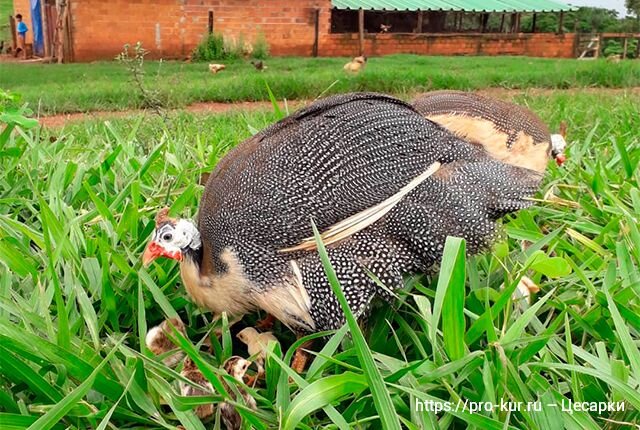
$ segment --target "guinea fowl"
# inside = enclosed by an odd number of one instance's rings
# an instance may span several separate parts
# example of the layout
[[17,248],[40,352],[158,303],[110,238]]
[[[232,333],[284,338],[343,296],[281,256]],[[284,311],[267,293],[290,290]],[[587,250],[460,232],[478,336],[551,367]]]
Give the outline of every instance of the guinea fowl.
[[412,101],[413,107],[428,119],[441,125],[460,137],[472,143],[483,146],[489,154],[501,161],[534,170],[542,173],[546,169],[550,154],[560,166],[565,161],[564,154],[566,125],[561,126],[560,134],[551,135],[548,128],[536,114],[521,106],[468,92],[444,90],[422,94]]
[[[208,180],[199,207],[198,226],[187,220],[169,218],[166,209],[158,213],[155,230],[142,258],[146,265],[159,256],[180,260],[181,277],[188,292],[196,303],[216,313],[226,312],[236,317],[262,308],[300,335],[341,327],[345,318],[326,278],[312,236],[311,219],[319,230],[348,302],[356,316],[364,316],[373,298],[393,299],[389,291],[402,287],[402,274],[427,271],[440,261],[447,235],[465,238],[471,253],[478,252],[490,244],[498,217],[528,207],[541,179],[541,173],[498,161],[481,147],[459,138],[439,125],[424,118],[409,104],[388,96],[371,93],[355,93],[325,98],[274,124],[231,150],[218,164]],[[386,286],[372,281],[372,274]]]

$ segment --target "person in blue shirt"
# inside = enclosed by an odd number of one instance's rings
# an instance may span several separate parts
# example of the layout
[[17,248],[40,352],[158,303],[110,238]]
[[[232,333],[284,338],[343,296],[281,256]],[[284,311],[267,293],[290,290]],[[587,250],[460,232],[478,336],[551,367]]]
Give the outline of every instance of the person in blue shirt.
[[23,22],[21,14],[16,14],[15,18],[16,18],[17,25],[16,29],[18,42],[18,46],[16,50],[15,56],[22,52],[22,57],[26,59],[26,33],[29,31],[27,25]]

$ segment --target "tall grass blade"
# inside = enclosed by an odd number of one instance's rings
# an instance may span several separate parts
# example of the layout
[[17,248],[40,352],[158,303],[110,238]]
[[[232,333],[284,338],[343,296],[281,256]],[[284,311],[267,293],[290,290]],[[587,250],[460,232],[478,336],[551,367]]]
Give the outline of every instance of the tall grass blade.
[[343,293],[335,272],[330,261],[325,247],[315,223],[312,224],[315,240],[325,273],[327,275],[330,285],[340,304],[345,316],[354,344],[357,355],[366,377],[383,429],[388,430],[400,430],[401,426],[399,421],[389,393],[385,385],[381,374],[375,363],[371,352],[363,336],[357,321],[354,316]]

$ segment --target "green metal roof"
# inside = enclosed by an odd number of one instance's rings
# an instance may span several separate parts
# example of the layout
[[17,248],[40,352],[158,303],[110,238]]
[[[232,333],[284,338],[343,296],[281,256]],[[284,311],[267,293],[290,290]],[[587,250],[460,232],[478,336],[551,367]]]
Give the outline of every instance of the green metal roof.
[[393,10],[404,11],[415,11],[419,10],[428,11],[454,11],[477,12],[555,12],[576,10],[576,8],[555,0],[332,0],[332,6],[337,9]]

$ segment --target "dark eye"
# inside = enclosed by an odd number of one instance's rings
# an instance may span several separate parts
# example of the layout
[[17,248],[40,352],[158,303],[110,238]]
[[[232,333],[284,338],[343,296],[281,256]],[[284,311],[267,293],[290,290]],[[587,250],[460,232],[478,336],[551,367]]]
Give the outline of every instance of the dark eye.
[[163,233],[162,239],[165,241],[171,241],[173,237],[171,233],[165,233],[164,235]]

